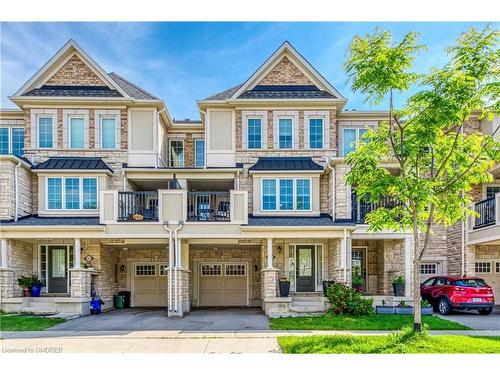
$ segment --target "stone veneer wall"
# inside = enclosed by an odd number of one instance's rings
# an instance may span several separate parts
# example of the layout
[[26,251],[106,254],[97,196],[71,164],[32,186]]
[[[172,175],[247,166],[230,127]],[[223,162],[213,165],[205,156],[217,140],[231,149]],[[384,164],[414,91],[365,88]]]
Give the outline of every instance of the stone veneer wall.
[[9,254],[8,264],[9,268],[13,269],[13,277],[12,281],[13,283],[14,297],[22,296],[22,290],[17,284],[17,279],[22,276],[28,276],[34,273],[33,258],[33,244],[17,240],[11,240],[8,242],[9,248]]
[[77,55],[73,55],[46,83],[46,85],[65,85],[88,86],[107,86]]
[[324,279],[339,281],[343,281],[343,269],[341,266],[341,252],[340,239],[329,239],[328,242],[328,252],[324,255],[325,263],[325,272]]
[[[197,299],[197,290],[199,283],[199,262],[206,262],[216,261],[227,262],[248,262],[248,269],[250,281],[250,286],[249,290],[251,306],[260,306],[261,302],[260,298],[261,288],[261,274],[262,266],[259,259],[260,253],[258,248],[247,246],[236,246],[230,249],[226,248],[216,248],[216,246],[207,246],[207,249],[195,248],[190,248],[189,253],[189,267],[192,272],[191,277],[190,294],[192,297],[192,304],[195,305],[198,303]],[[253,268],[257,265],[258,271]]]
[[288,57],[284,56],[281,60],[257,85],[311,85],[313,84],[297,67]]
[[[0,161],[0,219],[8,220],[14,218],[15,214],[15,168],[18,163],[18,160],[8,159],[4,159]],[[32,198],[32,193],[31,170],[22,165],[18,168],[19,188],[19,199],[18,216],[21,217],[31,214],[33,209]]]

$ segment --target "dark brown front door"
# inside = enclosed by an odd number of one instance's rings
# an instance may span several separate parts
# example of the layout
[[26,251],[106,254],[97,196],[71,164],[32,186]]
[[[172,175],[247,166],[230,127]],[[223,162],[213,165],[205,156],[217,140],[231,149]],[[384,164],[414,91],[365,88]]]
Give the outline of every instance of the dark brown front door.
[[48,293],[67,293],[68,272],[67,267],[67,257],[68,255],[66,246],[48,246]]
[[296,292],[315,292],[314,278],[315,280],[315,259],[314,246],[299,245],[296,247],[297,255],[297,283]]

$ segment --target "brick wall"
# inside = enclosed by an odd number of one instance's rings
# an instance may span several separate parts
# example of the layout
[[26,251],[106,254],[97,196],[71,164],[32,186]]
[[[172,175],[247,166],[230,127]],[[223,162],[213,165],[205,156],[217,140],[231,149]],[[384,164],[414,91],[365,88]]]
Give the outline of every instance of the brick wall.
[[78,56],[74,55],[46,82],[46,85],[64,85],[87,86],[107,86]]

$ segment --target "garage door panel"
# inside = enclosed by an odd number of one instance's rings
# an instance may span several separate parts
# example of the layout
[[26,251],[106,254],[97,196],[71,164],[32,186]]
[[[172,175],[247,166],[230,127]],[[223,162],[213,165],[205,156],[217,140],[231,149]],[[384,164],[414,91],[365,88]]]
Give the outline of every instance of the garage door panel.
[[145,263],[135,264],[133,270],[133,298],[134,306],[140,307],[163,306],[167,306],[167,302],[168,282],[164,268],[166,264],[155,262]]
[[[246,306],[248,298],[247,293],[247,285],[246,264],[235,264],[218,263],[214,264],[201,264],[199,276],[199,306]],[[238,273],[238,276],[225,275],[227,272]]]

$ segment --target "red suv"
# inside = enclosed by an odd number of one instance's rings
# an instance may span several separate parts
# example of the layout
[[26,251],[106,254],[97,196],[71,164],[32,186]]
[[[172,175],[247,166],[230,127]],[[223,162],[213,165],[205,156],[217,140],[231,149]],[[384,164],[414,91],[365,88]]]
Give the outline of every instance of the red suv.
[[446,315],[450,314],[453,310],[476,310],[482,315],[488,315],[492,312],[495,302],[492,288],[482,279],[474,277],[461,277],[437,276],[429,279],[421,284],[421,293],[422,299],[426,300],[433,306],[435,311],[439,311],[440,314]]

